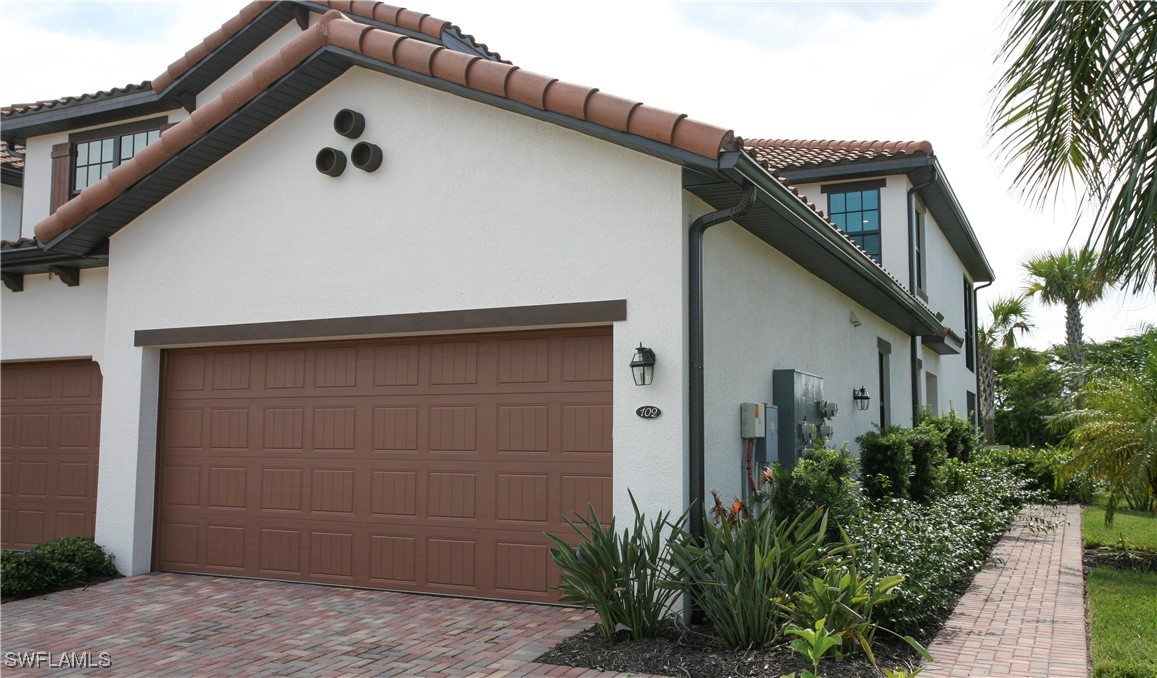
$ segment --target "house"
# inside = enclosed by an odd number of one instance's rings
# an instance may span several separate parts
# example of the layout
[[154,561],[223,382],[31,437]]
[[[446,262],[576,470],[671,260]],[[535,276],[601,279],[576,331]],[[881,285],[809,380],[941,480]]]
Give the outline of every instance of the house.
[[[743,493],[747,459],[792,463],[812,431],[849,441],[883,420],[909,424],[918,405],[964,410],[973,386],[974,285],[992,280],[990,269],[928,145],[798,144],[741,141],[729,129],[512,66],[449,22],[376,2],[254,2],[152,81],[88,95],[3,108],[0,120],[8,148],[23,148],[22,188],[5,182],[2,313],[4,545],[21,548],[61,534],[94,533],[127,575],[163,569],[519,600],[552,601],[557,578],[543,533],[569,534],[561,517],[594,506],[603,517],[630,513],[629,491],[643,511],[681,510],[713,488],[725,496]],[[827,200],[878,189],[878,215]],[[879,217],[879,250],[846,220]],[[22,189],[19,230],[10,224],[9,187]],[[909,242],[919,242],[916,267],[904,265]],[[911,212],[919,240],[905,240]]]

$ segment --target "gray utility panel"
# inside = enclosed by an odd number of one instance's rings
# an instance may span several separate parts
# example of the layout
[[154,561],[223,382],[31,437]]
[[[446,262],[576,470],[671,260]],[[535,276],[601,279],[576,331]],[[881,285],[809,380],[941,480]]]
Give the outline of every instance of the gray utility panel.
[[791,369],[778,369],[773,371],[773,401],[778,411],[778,460],[785,468],[792,468],[803,452],[811,446],[810,434],[807,429],[809,425],[818,429],[824,424],[817,407],[817,403],[824,400],[823,393],[823,378]]

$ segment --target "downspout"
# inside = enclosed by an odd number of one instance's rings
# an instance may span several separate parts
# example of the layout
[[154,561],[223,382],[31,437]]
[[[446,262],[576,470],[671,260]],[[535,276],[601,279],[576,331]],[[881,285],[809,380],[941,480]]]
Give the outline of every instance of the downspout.
[[740,200],[732,207],[702,215],[693,221],[689,230],[689,348],[690,376],[689,400],[690,418],[689,489],[691,510],[690,523],[693,538],[700,541],[704,533],[703,514],[705,504],[704,367],[703,272],[703,241],[706,230],[715,225],[732,220],[748,212],[755,202],[756,186],[748,182],[744,187]]
[[[910,187],[907,192],[908,222],[908,236],[909,290],[914,296],[918,294],[915,250],[916,244],[916,211],[914,194],[918,191],[934,183],[936,176],[936,164],[932,162],[929,166],[930,172],[929,179],[923,183]],[[919,410],[919,372],[917,355],[918,337],[913,335],[910,341],[911,402],[912,406],[912,425],[915,426]]]

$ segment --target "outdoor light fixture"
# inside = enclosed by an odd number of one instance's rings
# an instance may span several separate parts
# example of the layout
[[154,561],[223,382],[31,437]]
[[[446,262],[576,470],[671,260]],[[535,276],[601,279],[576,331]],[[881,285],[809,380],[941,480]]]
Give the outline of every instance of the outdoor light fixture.
[[645,347],[640,343],[630,364],[634,381],[636,385],[641,386],[650,385],[653,381],[654,371],[654,367],[656,360],[655,354],[653,350]]
[[853,389],[853,399],[857,409],[863,411],[869,409],[870,401],[871,398],[867,391],[866,387],[863,386]]

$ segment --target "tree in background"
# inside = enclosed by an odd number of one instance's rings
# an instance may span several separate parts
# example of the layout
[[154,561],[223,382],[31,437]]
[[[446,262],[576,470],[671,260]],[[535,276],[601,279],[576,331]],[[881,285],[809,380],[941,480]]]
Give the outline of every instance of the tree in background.
[[[1046,305],[1063,304],[1066,314],[1066,342],[1071,363],[1079,370],[1084,364],[1082,348],[1083,336],[1082,307],[1090,305],[1102,299],[1112,282],[1098,267],[1096,254],[1088,247],[1077,250],[1068,249],[1055,253],[1047,253],[1032,257],[1021,265],[1030,277],[1025,290],[1027,295],[1036,297]],[[1075,386],[1080,387],[1080,379]]]
[[1007,66],[995,88],[997,94],[991,117],[990,137],[999,142],[999,155],[1016,170],[1014,183],[1028,200],[1042,205],[1069,184],[1083,189],[1082,206],[1095,208],[1095,218],[1086,246],[1099,249],[1099,263],[1106,277],[1117,278],[1137,291],[1149,286],[1157,287],[1157,23],[1157,4],[1146,0],[1118,0],[1114,2],[1043,2],[1036,0],[1015,0],[1009,9],[1010,27],[999,56]]
[[1082,471],[1106,483],[1109,493],[1105,523],[1111,523],[1114,509],[1123,499],[1132,509],[1157,511],[1157,331],[1149,331],[1138,340],[1142,352],[1140,365],[1106,363],[1100,370],[1092,371],[1083,391],[1083,407],[1070,413],[1073,425],[1064,442],[1076,452],[1074,458],[1062,468],[1062,480]]
[[984,436],[987,442],[991,443],[995,441],[995,385],[994,354],[998,351],[1008,351],[1015,348],[1017,333],[1026,334],[1031,333],[1032,326],[1025,297],[1021,296],[998,297],[990,304],[989,309],[992,319],[991,324],[979,328],[980,403]]

